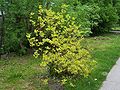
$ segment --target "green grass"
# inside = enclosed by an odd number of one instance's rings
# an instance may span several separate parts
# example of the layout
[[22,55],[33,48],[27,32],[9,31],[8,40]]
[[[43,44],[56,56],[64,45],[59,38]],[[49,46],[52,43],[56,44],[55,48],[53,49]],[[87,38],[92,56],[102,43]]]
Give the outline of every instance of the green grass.
[[111,29],[113,30],[120,30],[120,27],[115,27],[113,28]]
[[[76,87],[71,87],[68,85],[65,86],[66,89],[64,90],[98,90],[102,84],[102,83],[105,79],[108,73],[112,67],[116,62],[116,61],[120,56],[120,35],[118,34],[106,34],[106,35],[94,37],[91,37],[86,39],[87,43],[87,45],[94,49],[93,50],[91,53],[93,57],[93,59],[97,61],[97,65],[95,69],[89,77],[84,79],[77,79],[75,83]],[[46,90],[48,89],[44,89],[48,87],[45,86],[45,87],[44,86],[39,77],[43,72],[44,74],[44,70],[43,70],[39,67],[40,59],[35,59],[31,56],[26,56],[20,57],[16,56],[18,57],[12,57],[8,60],[0,60],[0,90]]]
[[8,60],[0,60],[0,90],[44,90],[40,88],[46,88],[42,86],[45,86],[43,85],[42,84],[42,83],[39,77],[41,76],[44,71],[39,67],[40,60],[38,59],[33,58],[33,56],[26,56],[20,57],[16,56],[18,57],[12,57]]
[[88,78],[80,80],[77,80],[76,84],[76,88],[71,88],[70,86],[66,87],[66,90],[98,90],[102,84],[102,83],[105,79],[108,73],[112,67],[116,62],[116,61],[120,56],[120,35],[118,34],[109,34],[105,35],[96,37],[89,38],[87,39],[88,45],[94,49],[91,53],[92,53],[93,59],[95,59],[97,62],[97,66],[96,68]]

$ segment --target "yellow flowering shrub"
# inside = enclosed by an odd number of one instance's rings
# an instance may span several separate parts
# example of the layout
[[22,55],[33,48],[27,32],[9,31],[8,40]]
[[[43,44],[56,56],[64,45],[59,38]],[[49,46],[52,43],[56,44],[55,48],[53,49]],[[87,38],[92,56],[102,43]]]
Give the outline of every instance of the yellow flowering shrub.
[[55,12],[50,9],[44,9],[40,4],[39,8],[37,21],[33,19],[34,15],[34,13],[31,13],[31,21],[35,28],[33,33],[27,33],[27,35],[26,35],[29,41],[31,47],[35,48],[36,50],[34,53],[34,57],[36,57],[36,58],[40,55],[42,55],[42,61],[40,65],[43,66],[47,67],[49,72],[49,76],[52,77],[62,79],[64,82],[63,78],[72,77],[78,76],[78,75],[86,77],[90,74],[95,65],[96,62],[93,60],[91,60],[91,56],[87,50],[83,48],[82,43],[83,39],[84,41],[83,35],[83,31],[81,31],[79,30],[80,24],[79,26],[75,24],[75,18],[66,13],[66,11],[67,5],[63,5],[61,8],[61,12]]

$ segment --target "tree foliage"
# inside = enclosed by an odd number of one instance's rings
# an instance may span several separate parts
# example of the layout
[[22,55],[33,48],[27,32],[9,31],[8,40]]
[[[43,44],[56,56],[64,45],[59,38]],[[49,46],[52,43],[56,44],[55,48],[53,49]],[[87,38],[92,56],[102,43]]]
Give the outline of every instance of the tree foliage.
[[[92,33],[95,35],[97,34],[98,35],[102,33],[107,32],[111,30],[111,26],[112,27],[117,24],[119,17],[119,13],[117,12],[119,12],[117,5],[119,6],[119,2],[116,0],[117,1],[111,0],[100,0],[102,1],[96,0],[73,0],[75,1],[71,0],[65,1],[66,0],[61,0],[59,3],[55,2],[55,6],[54,4],[53,8],[58,6],[59,8],[60,3],[65,3],[70,6],[69,10],[67,11],[71,14],[76,17],[77,17],[77,18],[76,22],[80,23],[83,29],[86,30],[86,28],[89,29],[91,29]],[[53,0],[55,1],[57,0]],[[115,6],[116,4],[116,8]]]
[[30,16],[29,16],[31,12],[37,13],[38,11],[38,5],[40,4],[45,8],[49,9],[50,8],[56,12],[61,10],[61,5],[64,4],[68,5],[68,7],[66,11],[70,16],[78,18],[76,20],[76,24],[79,25],[79,24],[81,25],[80,30],[85,30],[85,32],[88,32],[86,35],[89,35],[89,32],[92,32],[92,34],[97,35],[101,34],[102,33],[107,32],[112,29],[110,28],[116,25],[116,23],[119,24],[120,22],[120,0],[30,0],[0,0],[0,7],[1,5],[5,13],[4,32],[4,36],[3,38],[4,42],[2,51],[5,53],[8,52],[22,52],[24,53],[29,46],[29,45],[25,37],[27,31],[33,31],[34,27],[30,22],[29,19]]
[[4,8],[3,9],[5,13],[4,30],[4,40],[3,53],[10,52],[20,52],[20,50],[26,51],[25,50],[25,49],[27,46],[26,47],[27,41],[27,39],[25,37],[27,31],[32,30],[32,28],[29,22],[29,16],[30,12],[38,10],[37,9],[37,2],[39,5],[38,1],[21,0],[13,0],[7,1],[3,0],[5,1],[2,3],[1,3]]

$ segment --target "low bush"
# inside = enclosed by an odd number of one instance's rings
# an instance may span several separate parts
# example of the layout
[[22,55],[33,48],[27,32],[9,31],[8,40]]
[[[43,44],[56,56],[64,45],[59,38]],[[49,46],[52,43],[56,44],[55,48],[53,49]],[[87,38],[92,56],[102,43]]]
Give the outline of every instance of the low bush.
[[35,13],[31,13],[31,22],[35,28],[33,33],[27,33],[27,37],[31,47],[32,47],[35,49],[34,56],[35,57],[37,58],[40,54],[42,57],[42,61],[40,65],[48,68],[48,76],[53,79],[53,78],[64,81],[68,78],[77,77],[77,76],[86,77],[90,74],[95,65],[96,62],[93,60],[91,60],[91,56],[88,50],[83,47],[82,41],[84,40],[83,35],[87,32],[79,30],[80,26],[79,24],[79,26],[75,24],[75,18],[70,16],[66,11],[67,9],[67,5],[62,5],[61,10],[60,12],[54,12],[53,10],[49,9],[43,9],[41,5],[39,6],[38,17],[36,21],[34,18]]

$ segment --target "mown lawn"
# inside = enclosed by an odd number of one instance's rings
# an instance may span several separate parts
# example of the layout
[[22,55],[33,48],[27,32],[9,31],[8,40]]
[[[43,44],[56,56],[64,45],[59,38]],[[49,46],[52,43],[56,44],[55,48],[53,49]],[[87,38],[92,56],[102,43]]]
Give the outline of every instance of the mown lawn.
[[112,28],[112,30],[119,30],[120,32],[120,27],[116,27]]
[[[76,80],[75,85],[76,85],[74,88],[68,85],[65,86],[65,90],[98,90],[105,79],[106,76],[112,67],[116,62],[116,61],[120,56],[120,34],[106,34],[102,36],[91,37],[86,39],[87,43],[87,45],[93,49],[91,53],[93,57],[93,59],[97,61],[97,65],[95,69],[89,77],[84,79],[80,79]],[[30,56],[26,55],[28,56],[17,57],[19,56],[13,57],[12,57],[8,60],[0,60],[0,90],[47,90],[47,87],[43,85],[43,84],[40,78],[42,73],[44,73],[44,71],[43,69],[39,67],[40,59],[35,59],[31,56]]]
[[0,90],[44,90],[40,88],[44,88],[44,89],[48,87],[44,87],[43,82],[42,84],[40,77],[43,75],[41,74],[45,72],[39,67],[40,59],[36,59],[32,56],[24,56],[20,57],[16,56],[17,57],[12,57],[8,59],[10,60],[0,60]]

